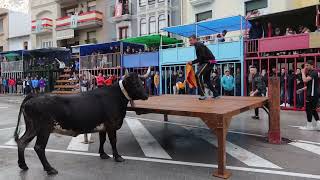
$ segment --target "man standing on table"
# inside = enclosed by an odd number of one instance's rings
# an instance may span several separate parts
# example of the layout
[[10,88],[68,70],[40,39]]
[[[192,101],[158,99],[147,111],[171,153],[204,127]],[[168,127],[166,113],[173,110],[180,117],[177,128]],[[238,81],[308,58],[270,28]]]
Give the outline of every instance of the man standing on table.
[[[320,125],[319,116],[317,110],[318,101],[319,97],[318,86],[318,82],[319,76],[318,78],[318,73],[314,68],[314,64],[313,60],[312,60],[307,61],[307,62],[302,70],[302,78],[303,82],[307,84],[306,91],[307,91],[306,96],[306,108],[307,120],[307,124],[305,127],[301,127],[300,129],[305,130],[320,130]],[[316,121],[315,125],[312,124],[312,117],[314,117]]]
[[[250,66],[250,74],[252,78],[252,91],[250,92],[250,96],[253,96],[262,97],[266,96],[266,85],[261,76],[257,72],[257,68],[254,66]],[[255,116],[251,117],[254,119],[259,119],[259,108],[256,108],[255,111]]]
[[193,60],[195,61],[188,62],[188,64],[197,64],[198,66],[198,70],[196,74],[197,86],[198,84],[200,96],[199,100],[204,100],[208,97],[205,96],[204,85],[203,81],[205,82],[207,86],[213,93],[213,98],[215,98],[219,96],[212,84],[211,85],[210,78],[211,72],[213,68],[215,62],[215,58],[211,51],[202,43],[198,42],[196,35],[192,35],[189,39],[189,44],[195,46],[195,47],[197,59]]

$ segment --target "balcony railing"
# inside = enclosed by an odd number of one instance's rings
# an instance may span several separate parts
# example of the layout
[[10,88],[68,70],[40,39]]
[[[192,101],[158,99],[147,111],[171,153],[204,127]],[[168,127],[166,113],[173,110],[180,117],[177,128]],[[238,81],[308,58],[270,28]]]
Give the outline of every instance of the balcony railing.
[[47,33],[52,32],[53,28],[53,20],[48,18],[44,18],[37,20],[33,20],[32,23],[32,33]]
[[190,4],[194,6],[199,6],[211,3],[214,1],[212,0],[189,0]]
[[56,30],[75,29],[84,29],[88,28],[101,27],[103,23],[103,13],[102,13],[98,11],[88,11],[90,12],[85,12],[83,13],[70,16],[63,17],[56,20]]

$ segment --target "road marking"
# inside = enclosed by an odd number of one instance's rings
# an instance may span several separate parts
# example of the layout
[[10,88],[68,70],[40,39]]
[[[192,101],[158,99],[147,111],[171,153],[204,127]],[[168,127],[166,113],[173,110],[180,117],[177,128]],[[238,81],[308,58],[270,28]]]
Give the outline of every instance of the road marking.
[[[316,179],[320,179],[320,175],[309,174],[293,172],[274,170],[270,170],[254,168],[241,167],[233,166],[227,166],[227,169],[231,170],[249,172],[260,173],[278,175],[294,177],[309,178]],[[214,164],[196,163],[179,161],[169,160],[160,159],[146,158],[137,157],[125,156],[121,156],[124,158],[128,160],[159,163],[166,164],[180,165],[196,167],[213,168],[217,168],[218,166]],[[88,156],[99,157],[99,154],[95,153],[82,152],[72,151],[66,151],[60,150],[46,149],[46,152],[59,153],[66,154],[79,155]],[[17,149],[17,147],[11,146],[0,146],[0,149]],[[34,151],[34,149],[32,148],[26,148],[26,150],[30,151]],[[108,156],[112,157],[112,154]]]
[[136,139],[140,146],[146,157],[160,158],[165,159],[172,159],[169,155],[161,146],[157,141],[151,134],[143,125],[141,122],[136,119],[132,118],[125,118],[126,121],[129,127]]
[[[243,163],[249,166],[254,167],[267,168],[278,169],[282,169],[282,168],[274,164],[273,163],[262,158],[253,153],[246,150],[239,146],[234,144],[227,141],[226,144],[226,153],[237,159]],[[192,133],[192,134],[200,138],[217,147],[218,147],[218,143],[216,138],[212,137],[214,136],[208,132],[200,131],[196,130],[192,130],[188,128],[184,128],[188,130]]]
[[310,144],[319,145],[320,147],[320,143],[319,142],[315,142],[302,140],[297,140],[297,142],[300,142]]
[[[178,126],[194,128],[199,129],[203,129],[210,130],[209,128],[205,127],[203,127],[191,125],[181,123],[169,122],[162,121],[149,119],[135,117],[131,117],[127,116],[127,118],[132,118],[137,119],[143,121],[147,121],[152,122],[165,124],[178,125]],[[232,129],[229,129],[228,133],[229,132],[237,134],[247,135],[251,136],[260,137],[266,137],[266,136],[258,134],[248,133],[244,132],[236,131]]]
[[0,106],[0,109],[6,109],[10,107],[8,107]]
[[[9,128],[4,128],[0,129],[0,131],[10,130],[15,129],[17,128],[15,127],[7,127]],[[18,127],[23,128],[24,128],[24,125],[22,125]]]
[[[14,138],[11,138],[10,140],[5,143],[5,145],[16,146],[17,145]],[[22,137],[25,132],[25,130],[24,126],[20,126],[20,130],[21,132],[19,134],[19,138],[21,138],[21,135]],[[7,129],[9,129],[8,127]],[[12,133],[13,135],[13,132]]]
[[[83,143],[84,141],[84,134],[81,134],[76,137],[72,137],[72,138],[69,144],[67,149],[69,150],[78,151],[88,151],[89,149],[89,144],[85,144]],[[91,134],[88,134],[88,140],[90,140],[91,136]]]
[[320,155],[320,146],[315,145],[307,143],[297,142],[293,142],[289,143],[289,144],[302,149],[316,154],[319,155]]

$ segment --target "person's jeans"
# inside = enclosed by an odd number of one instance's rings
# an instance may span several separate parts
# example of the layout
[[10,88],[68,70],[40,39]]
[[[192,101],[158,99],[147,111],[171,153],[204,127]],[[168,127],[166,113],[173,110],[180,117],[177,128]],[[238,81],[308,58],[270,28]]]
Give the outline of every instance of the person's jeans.
[[155,86],[154,89],[154,95],[157,96],[159,95],[159,86]]
[[281,104],[287,102],[285,103],[289,103],[288,100],[288,96],[287,98],[288,94],[285,92],[285,88],[282,86],[281,85],[281,89],[280,92],[281,90],[280,94],[281,100]]
[[40,87],[40,93],[45,93],[45,87]]
[[304,105],[304,93],[303,92],[299,94],[298,93],[296,99],[297,105],[295,105],[299,108],[303,107]]
[[196,95],[196,89],[194,88],[189,88],[188,90],[188,94],[191,95]]
[[13,86],[9,85],[9,93],[12,94],[13,92]]

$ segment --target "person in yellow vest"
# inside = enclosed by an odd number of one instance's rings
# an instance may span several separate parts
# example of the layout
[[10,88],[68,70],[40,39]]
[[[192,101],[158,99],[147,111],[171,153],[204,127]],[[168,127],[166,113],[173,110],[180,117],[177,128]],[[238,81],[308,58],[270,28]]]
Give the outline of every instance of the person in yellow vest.
[[154,95],[158,96],[159,94],[160,81],[159,72],[155,72],[157,73],[154,75]]

